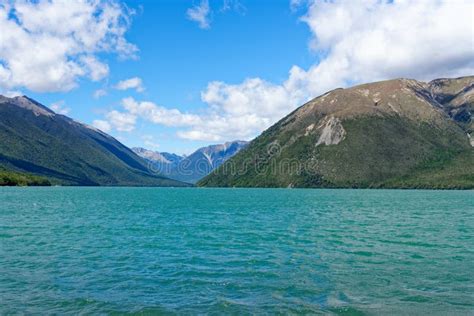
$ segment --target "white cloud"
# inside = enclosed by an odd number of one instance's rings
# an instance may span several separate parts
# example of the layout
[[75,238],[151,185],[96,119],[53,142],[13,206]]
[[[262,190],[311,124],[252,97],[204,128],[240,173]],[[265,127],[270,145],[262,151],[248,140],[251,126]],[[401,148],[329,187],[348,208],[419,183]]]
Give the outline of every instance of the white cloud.
[[11,98],[19,96],[23,96],[24,94],[24,93],[18,90],[1,91],[0,89],[0,93],[7,97]]
[[138,77],[134,77],[121,81],[119,81],[115,86],[116,89],[121,90],[135,89],[138,92],[143,92],[144,90],[142,79]]
[[112,0],[98,0],[70,1],[58,0],[48,1],[41,1],[17,1],[13,2],[5,1],[0,2],[0,89],[7,90],[18,88],[26,88],[33,91],[40,92],[68,91],[77,86],[78,79],[84,77],[97,81],[107,76],[109,71],[108,65],[97,57],[99,53],[116,53],[123,57],[133,57],[138,48],[124,40],[124,35],[129,25],[129,18],[132,13],[123,6]]
[[176,109],[170,109],[159,106],[151,102],[144,101],[140,102],[131,97],[123,99],[121,103],[124,110],[122,112],[115,110],[106,113],[105,117],[111,128],[114,128],[119,131],[124,131],[128,132],[134,130],[137,118],[139,118],[153,123],[171,127],[184,127],[200,125],[202,123],[202,119],[199,115],[184,113]]
[[137,116],[154,123],[171,127],[184,126],[190,126],[198,124],[201,122],[201,117],[193,114],[183,113],[176,109],[169,109],[157,105],[151,102],[138,102],[130,97],[122,100],[123,107],[131,114]]
[[65,107],[65,101],[63,100],[50,104],[50,109],[54,111],[56,113],[63,115],[67,115],[69,114],[71,109],[67,107]]
[[106,116],[107,120],[111,127],[115,128],[118,131],[129,132],[135,129],[136,120],[136,116],[132,114],[129,113],[119,112],[115,110],[107,113]]
[[214,141],[218,141],[222,138],[218,135],[217,135],[199,130],[190,130],[186,131],[179,131],[177,132],[177,136],[183,139],[194,140]]
[[107,91],[104,89],[99,89],[97,90],[93,93],[93,97],[96,99],[98,99],[106,95],[107,95]]
[[197,22],[200,28],[203,29],[209,29],[210,27],[210,16],[209,18],[210,12],[209,1],[207,0],[201,0],[200,4],[188,9],[186,13],[189,20],[191,20]]
[[107,121],[103,120],[94,120],[92,124],[94,127],[106,133],[110,132],[112,128],[111,124]]
[[[220,141],[230,139],[248,139],[254,136],[262,130],[262,126],[268,126],[274,120],[285,114],[287,109],[287,104],[281,103],[279,111],[273,111],[265,113],[265,108],[256,114],[253,107],[261,100],[273,104],[270,100],[277,102],[281,96],[285,96],[286,91],[272,91],[273,95],[263,93],[259,96],[259,90],[254,93],[256,100],[247,100],[241,109],[237,111],[224,101],[232,91],[228,91],[226,95],[212,95],[212,85],[219,87],[219,83],[211,83],[208,94],[202,96],[213,102],[213,107],[209,107],[205,113],[196,114],[183,112],[177,109],[166,108],[147,101],[138,101],[130,97],[123,99],[121,103],[124,111],[120,112],[115,110],[107,113],[105,117],[112,127],[120,131],[130,131],[134,129],[135,123],[138,118],[152,123],[170,127],[180,128],[177,133],[178,137],[191,140]],[[261,82],[250,82],[245,84],[251,88],[260,85],[267,88],[268,83]],[[238,96],[233,99],[239,102],[244,100],[239,101]]]
[[92,81],[98,81],[106,77],[109,73],[109,69],[108,65],[101,62],[97,60],[94,56],[88,55],[80,57],[80,61],[85,69],[88,69],[89,77]]
[[144,144],[146,148],[154,150],[157,150],[160,146],[159,144],[155,142],[154,137],[151,135],[144,135],[141,137]]
[[474,30],[472,25],[474,8],[474,2],[465,0],[453,1],[396,1],[390,2],[372,0],[359,3],[351,1],[337,1],[333,3],[314,1],[308,12],[302,19],[309,26],[314,36],[310,47],[316,51],[326,53],[327,57],[306,72],[307,89],[317,91],[320,84],[328,82],[333,85],[344,85],[351,82],[361,82],[400,77],[407,77],[421,79],[431,79],[436,77],[472,74],[474,67]]

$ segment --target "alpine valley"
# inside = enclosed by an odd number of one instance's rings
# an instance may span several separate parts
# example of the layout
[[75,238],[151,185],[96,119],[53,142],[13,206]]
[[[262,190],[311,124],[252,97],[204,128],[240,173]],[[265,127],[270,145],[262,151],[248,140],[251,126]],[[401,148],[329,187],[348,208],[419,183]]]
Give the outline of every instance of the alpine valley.
[[135,153],[147,160],[151,169],[167,177],[189,183],[195,183],[202,178],[247,146],[248,142],[244,141],[234,141],[222,144],[212,145],[198,149],[189,156],[184,156],[163,152],[162,153],[141,148],[131,148]]
[[438,79],[427,83],[408,79],[399,79],[360,85],[346,89],[337,89],[326,93],[306,103],[265,131],[240,152],[197,184],[201,186],[222,187],[322,187],[347,188],[429,188],[452,189],[457,188],[474,189],[474,122],[472,116],[474,109],[474,76],[451,79]]
[[63,115],[57,114],[48,108],[25,96],[9,98],[0,95],[0,179],[0,184],[9,185],[42,185],[46,183],[64,185],[80,185],[95,186],[99,185],[120,186],[187,186],[187,184],[156,175],[147,168],[146,162],[117,140],[99,130],[71,119]]

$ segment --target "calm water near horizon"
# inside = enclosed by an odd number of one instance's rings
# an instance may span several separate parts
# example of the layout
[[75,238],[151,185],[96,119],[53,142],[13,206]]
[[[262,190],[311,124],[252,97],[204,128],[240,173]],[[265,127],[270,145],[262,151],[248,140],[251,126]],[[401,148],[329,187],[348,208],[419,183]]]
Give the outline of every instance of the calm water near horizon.
[[474,314],[474,191],[468,191],[228,189],[120,188],[50,187],[46,188],[0,188],[0,314],[115,314],[128,313],[151,314],[239,314],[312,313],[353,315],[406,314],[459,315]]

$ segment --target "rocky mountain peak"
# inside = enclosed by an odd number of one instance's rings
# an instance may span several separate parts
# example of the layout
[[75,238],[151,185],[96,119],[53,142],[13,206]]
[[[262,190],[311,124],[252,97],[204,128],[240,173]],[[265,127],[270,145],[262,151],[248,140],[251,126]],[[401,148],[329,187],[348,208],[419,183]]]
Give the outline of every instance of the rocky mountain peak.
[[10,98],[2,95],[0,95],[0,104],[9,104],[17,106],[25,109],[30,110],[37,116],[41,115],[48,116],[54,116],[55,114],[53,111],[37,102],[35,100],[31,99],[26,96],[18,96]]

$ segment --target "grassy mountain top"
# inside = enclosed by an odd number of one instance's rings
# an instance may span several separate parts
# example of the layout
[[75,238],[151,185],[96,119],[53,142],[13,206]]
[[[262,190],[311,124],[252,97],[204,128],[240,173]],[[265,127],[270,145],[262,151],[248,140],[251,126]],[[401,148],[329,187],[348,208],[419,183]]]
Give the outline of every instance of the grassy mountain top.
[[431,87],[438,85],[406,79],[399,79],[361,85],[346,89],[336,89],[310,101],[265,131],[246,148],[197,184],[203,186],[279,187],[358,187],[429,188],[474,188],[474,158],[466,124],[471,124],[473,116],[460,120],[452,113],[450,102],[462,95],[472,93],[474,77],[454,79],[453,84],[443,81],[443,94],[455,94],[449,99],[437,98],[438,94]]

